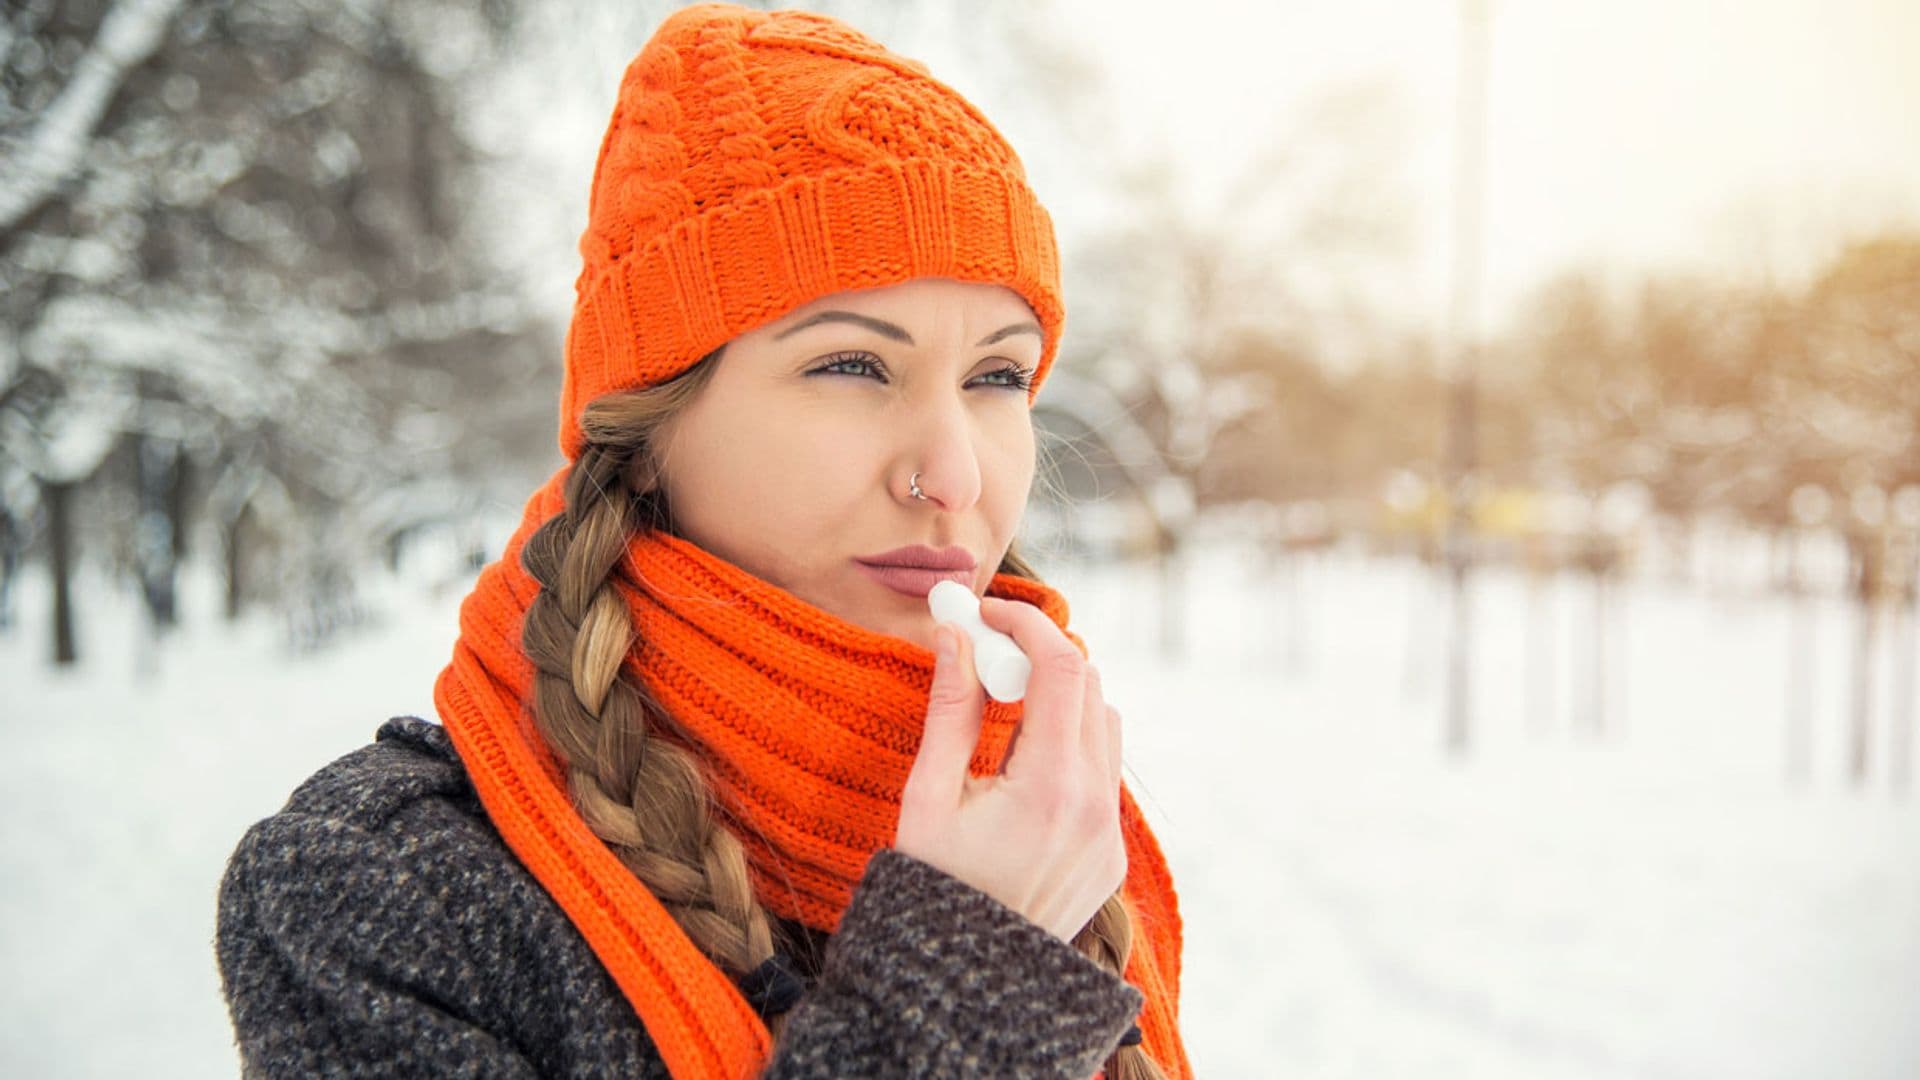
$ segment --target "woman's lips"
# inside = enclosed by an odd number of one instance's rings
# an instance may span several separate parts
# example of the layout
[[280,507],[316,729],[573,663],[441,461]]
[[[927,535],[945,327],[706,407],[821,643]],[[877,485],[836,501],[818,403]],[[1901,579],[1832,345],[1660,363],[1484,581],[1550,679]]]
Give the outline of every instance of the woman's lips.
[[886,565],[871,564],[855,560],[856,564],[877,581],[895,591],[924,600],[938,581],[951,580],[967,586],[971,589],[973,572],[965,569],[951,570],[938,570]]

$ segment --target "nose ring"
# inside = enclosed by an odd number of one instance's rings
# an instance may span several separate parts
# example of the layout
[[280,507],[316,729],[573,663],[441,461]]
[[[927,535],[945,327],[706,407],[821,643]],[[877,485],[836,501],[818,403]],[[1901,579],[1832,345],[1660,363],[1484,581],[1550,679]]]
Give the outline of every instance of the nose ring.
[[910,493],[917,499],[925,500],[928,498],[920,488],[917,482],[918,471],[910,479]]

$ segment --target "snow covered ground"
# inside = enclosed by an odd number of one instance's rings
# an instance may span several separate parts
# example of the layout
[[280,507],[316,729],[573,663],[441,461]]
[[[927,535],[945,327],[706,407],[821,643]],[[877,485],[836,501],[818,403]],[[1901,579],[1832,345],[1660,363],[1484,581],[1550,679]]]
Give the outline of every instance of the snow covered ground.
[[[1223,547],[1201,554],[1184,609],[1190,657],[1156,656],[1153,619],[1126,606],[1154,596],[1143,567],[1078,567],[1054,572],[1126,725],[1130,781],[1169,853],[1187,924],[1182,1026],[1201,1077],[1902,1078],[1920,1077],[1920,794],[1894,795],[1886,780],[1885,700],[1872,781],[1858,792],[1842,783],[1850,614],[1831,602],[1812,611],[1811,699],[1817,707],[1811,781],[1785,781],[1790,609],[1778,600],[1715,600],[1649,583],[1622,589],[1612,604],[1607,738],[1582,735],[1590,597],[1584,581],[1561,580],[1538,592],[1497,573],[1479,581],[1474,751],[1462,760],[1439,752],[1441,661],[1429,648],[1444,615],[1435,588],[1410,565],[1337,555],[1271,578]],[[21,623],[0,640],[0,817],[0,1076],[228,1076],[237,1069],[212,955],[214,889],[225,857],[247,823],[272,811],[304,775],[367,739],[388,715],[432,715],[431,682],[448,654],[465,579],[372,581],[367,600],[382,616],[316,656],[288,657],[274,620],[219,625],[210,577],[186,582],[184,630],[151,654],[132,603],[84,579],[83,666],[55,675],[45,667],[44,582],[30,570],[16,600]],[[1880,671],[1916,662],[1890,641]]]

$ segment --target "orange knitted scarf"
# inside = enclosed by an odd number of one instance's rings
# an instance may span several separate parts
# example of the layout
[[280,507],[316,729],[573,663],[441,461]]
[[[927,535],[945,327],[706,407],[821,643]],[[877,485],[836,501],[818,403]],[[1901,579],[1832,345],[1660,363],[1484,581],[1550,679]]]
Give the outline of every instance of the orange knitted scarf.
[[[918,745],[933,674],[933,654],[917,644],[844,621],[684,540],[645,529],[636,533],[614,581],[627,600],[640,638],[626,664],[701,747],[717,800],[748,851],[754,888],[769,911],[833,932],[871,855],[893,841],[901,794]],[[434,691],[438,710],[491,819],[509,845],[575,924],[632,1004],[674,1076],[734,1079],[757,1075],[772,1049],[769,1031],[729,977],[703,955],[659,902],[592,832],[570,803],[560,763],[538,732],[529,706],[534,670],[519,645],[522,620],[540,586],[520,565],[521,548],[537,527],[564,507],[565,467],[532,496],[502,558],[485,569],[459,611],[460,637]],[[1172,880],[1155,838],[1123,783],[1120,814],[1130,861],[1124,890],[1135,932],[1125,978],[1143,992],[1142,1048],[1171,1078],[1192,1076],[1176,1025],[1182,927]],[[1021,715],[1021,704],[987,701],[972,775],[995,774]],[[1066,630],[1068,604],[1045,584],[999,573],[989,594],[1033,603]]]

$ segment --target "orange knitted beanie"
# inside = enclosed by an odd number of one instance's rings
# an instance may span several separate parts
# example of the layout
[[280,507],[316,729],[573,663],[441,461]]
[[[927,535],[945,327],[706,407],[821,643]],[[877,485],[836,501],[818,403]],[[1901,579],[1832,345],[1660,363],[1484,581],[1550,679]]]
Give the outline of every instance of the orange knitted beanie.
[[972,105],[914,61],[825,16],[797,11],[764,12],[724,3],[699,3],[670,14],[626,70],[595,168],[561,395],[560,448],[570,461],[582,450],[581,409],[601,393],[664,382],[729,340],[820,296],[933,276],[1006,285],[1025,297],[1044,330],[1043,351],[1028,393],[1031,403],[1056,354],[1064,318],[1052,221],[1025,181],[1023,165],[999,132]]

